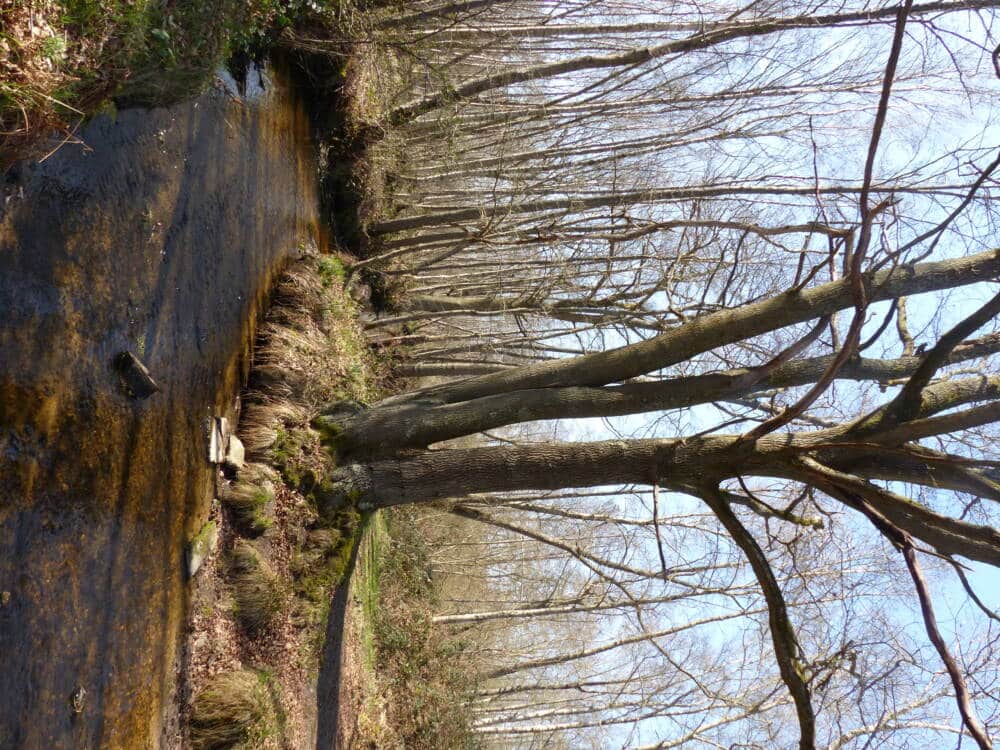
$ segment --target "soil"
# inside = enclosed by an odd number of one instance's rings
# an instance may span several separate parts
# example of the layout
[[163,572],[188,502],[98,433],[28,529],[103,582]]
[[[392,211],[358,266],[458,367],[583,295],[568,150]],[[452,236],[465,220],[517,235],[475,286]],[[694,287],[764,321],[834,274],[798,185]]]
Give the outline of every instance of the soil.
[[[239,536],[228,513],[219,502],[214,502],[211,517],[219,526],[220,540],[217,550],[202,566],[192,584],[190,617],[186,629],[181,661],[178,666],[177,682],[184,687],[178,696],[180,703],[180,727],[186,727],[192,700],[211,677],[223,672],[248,667],[269,670],[281,696],[283,716],[282,738],[272,738],[270,746],[297,750],[314,747],[316,731],[316,660],[312,643],[314,632],[293,599],[276,621],[263,633],[250,636],[237,625],[232,616],[233,603],[229,589],[225,558]],[[303,524],[311,515],[303,498],[283,485],[279,485],[274,501],[275,523],[269,531],[254,543],[281,581],[290,589],[293,576],[289,566],[292,553],[301,543]],[[166,743],[169,748],[188,747],[182,728]],[[228,480],[220,476],[220,484]]]

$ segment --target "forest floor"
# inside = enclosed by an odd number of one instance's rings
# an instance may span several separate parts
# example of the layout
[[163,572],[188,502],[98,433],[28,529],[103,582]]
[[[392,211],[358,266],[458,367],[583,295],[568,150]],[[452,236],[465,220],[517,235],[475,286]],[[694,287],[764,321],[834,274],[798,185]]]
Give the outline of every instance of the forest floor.
[[[194,576],[184,645],[177,675],[180,727],[170,741],[172,748],[241,746],[255,749],[358,748],[433,750],[474,747],[463,706],[469,690],[468,676],[461,666],[461,646],[432,624],[436,598],[430,551],[419,530],[420,510],[404,509],[361,514],[349,507],[324,515],[317,500],[335,463],[309,424],[321,405],[346,398],[366,404],[375,399],[386,370],[365,344],[360,326],[359,308],[346,287],[342,261],[335,256],[310,254],[292,265],[276,284],[271,307],[261,326],[247,388],[243,394],[236,433],[245,445],[247,461],[240,469],[221,469],[210,521],[219,534],[217,548]],[[257,684],[263,689],[243,695],[236,688]]]
[[[181,726],[170,742],[176,747],[211,747],[220,734],[256,748],[312,748],[330,727],[317,719],[317,682],[330,659],[342,665],[338,702],[345,717],[356,713],[360,702],[353,656],[360,638],[350,606],[349,579],[365,523],[351,510],[321,518],[314,498],[331,463],[308,424],[318,405],[343,398],[369,399],[375,391],[377,366],[363,342],[356,304],[345,289],[341,262],[334,256],[309,255],[294,263],[276,284],[271,307],[261,326],[248,385],[243,394],[236,433],[245,446],[247,462],[241,467],[221,467],[210,522],[218,532],[217,548],[193,577],[188,623],[177,676]],[[231,688],[233,676],[249,672],[257,675],[269,698],[252,721],[241,715],[254,715],[253,698],[227,694],[229,720],[204,710],[205,697]]]

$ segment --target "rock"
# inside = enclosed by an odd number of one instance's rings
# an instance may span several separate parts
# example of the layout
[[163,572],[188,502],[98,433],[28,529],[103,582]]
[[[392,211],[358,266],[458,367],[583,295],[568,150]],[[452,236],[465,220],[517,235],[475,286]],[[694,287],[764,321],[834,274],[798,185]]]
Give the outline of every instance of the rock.
[[235,471],[239,471],[244,467],[245,461],[245,448],[239,438],[235,435],[231,435],[229,439],[228,446],[225,455],[225,466]]
[[123,351],[115,358],[115,367],[133,397],[139,399],[145,399],[160,390],[158,386],[151,376],[147,368],[131,352]]
[[208,435],[208,462],[215,464],[222,464],[226,459],[228,442],[229,440],[229,425],[228,420],[224,417],[212,417],[205,421]]
[[187,555],[187,570],[189,579],[195,575],[203,563],[217,548],[219,535],[217,526],[214,521],[209,521],[202,528],[188,546]]

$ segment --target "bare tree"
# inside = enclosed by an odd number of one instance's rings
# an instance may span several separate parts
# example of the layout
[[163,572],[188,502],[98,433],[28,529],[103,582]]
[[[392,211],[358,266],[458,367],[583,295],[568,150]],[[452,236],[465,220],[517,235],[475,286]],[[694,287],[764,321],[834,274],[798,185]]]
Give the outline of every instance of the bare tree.
[[[378,263],[394,263],[413,291],[398,314],[368,323],[372,333],[415,348],[410,371],[454,378],[369,405],[333,404],[313,423],[341,459],[336,485],[319,499],[330,510],[355,500],[363,509],[445,501],[453,514],[488,528],[496,548],[481,576],[502,603],[440,613],[438,624],[478,630],[485,686],[474,703],[476,731],[504,746],[528,746],[554,736],[572,747],[610,730],[623,747],[863,745],[874,737],[966,736],[985,749],[997,731],[995,631],[981,627],[966,648],[940,624],[930,584],[951,575],[989,627],[996,619],[966,574],[971,563],[1000,566],[1000,470],[995,457],[1000,394],[997,364],[1000,263],[991,211],[998,145],[973,138],[929,146],[906,123],[958,90],[976,107],[993,67],[992,2],[907,2],[896,4],[812,3],[805,9],[778,2],[707,8],[677,2],[637,20],[629,3],[422,3],[396,19],[424,74],[407,77],[380,119],[388,142],[407,153],[391,191],[394,213],[369,225]],[[618,420],[615,439],[522,441],[494,431],[518,425],[579,418]],[[875,590],[895,604],[915,600],[927,640],[867,603]],[[625,509],[602,506],[593,498],[620,485],[653,490]],[[480,433],[490,444],[472,446],[450,442]],[[514,566],[514,548],[532,565]]]

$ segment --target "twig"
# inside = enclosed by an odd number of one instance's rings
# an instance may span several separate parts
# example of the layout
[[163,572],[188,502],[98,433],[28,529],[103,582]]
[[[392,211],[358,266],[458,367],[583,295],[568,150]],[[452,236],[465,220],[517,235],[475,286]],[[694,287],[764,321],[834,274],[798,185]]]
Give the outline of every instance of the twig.
[[982,750],[993,750],[993,745],[984,728],[976,716],[965,680],[959,668],[951,654],[938,628],[927,583],[920,568],[914,547],[908,535],[904,533],[902,552],[919,597],[924,623],[928,636],[946,667],[955,690],[958,707],[967,729]]
[[655,480],[652,485],[652,493],[653,497],[652,502],[653,526],[655,536],[664,580],[669,580],[669,572],[663,547],[659,523],[659,513],[658,509],[659,501],[659,488],[658,484]]
[[781,676],[794,701],[800,730],[799,750],[812,750],[815,746],[815,716],[811,703],[810,691],[805,678],[806,664],[787,610],[783,595],[764,552],[751,534],[742,524],[726,502],[718,487],[709,484],[702,489],[701,495],[746,557],[758,581],[768,607],[769,622],[775,654]]

